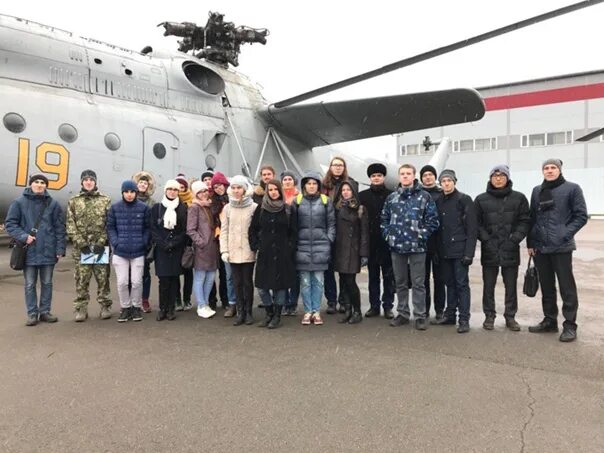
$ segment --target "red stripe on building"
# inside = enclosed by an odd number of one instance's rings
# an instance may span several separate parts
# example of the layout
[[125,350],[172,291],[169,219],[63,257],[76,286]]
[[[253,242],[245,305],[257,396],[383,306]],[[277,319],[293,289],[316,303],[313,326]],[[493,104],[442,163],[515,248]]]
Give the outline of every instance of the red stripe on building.
[[501,110],[559,103],[576,101],[599,98],[604,98],[604,83],[597,83],[599,84],[586,85],[539,91],[502,96],[497,96],[484,99],[487,111]]

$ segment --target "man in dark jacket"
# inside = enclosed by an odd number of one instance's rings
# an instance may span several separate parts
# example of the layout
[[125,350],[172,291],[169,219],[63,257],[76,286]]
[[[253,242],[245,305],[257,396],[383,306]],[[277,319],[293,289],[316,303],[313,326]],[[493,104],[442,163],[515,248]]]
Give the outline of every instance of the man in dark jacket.
[[258,205],[261,205],[265,192],[266,188],[266,184],[271,180],[275,179],[275,171],[273,167],[269,165],[263,165],[260,170],[261,182],[254,188],[254,192],[252,196],[253,201]]
[[474,204],[469,196],[458,191],[455,187],[457,180],[454,170],[444,169],[439,178],[444,196],[438,201],[437,206],[440,223],[440,227],[438,235],[438,253],[445,277],[447,296],[447,305],[444,317],[440,324],[456,324],[457,310],[459,313],[458,333],[465,333],[469,331],[470,307],[469,267],[473,260],[477,239],[477,222]]
[[558,332],[557,316],[558,312],[555,281],[558,280],[562,302],[562,312],[565,319],[562,333],[559,338],[563,343],[575,340],[577,327],[576,320],[578,305],[577,289],[572,269],[572,253],[576,248],[574,236],[587,222],[587,210],[582,190],[579,185],[565,180],[561,173],[562,161],[558,159],[547,159],[542,166],[544,177],[543,183],[533,189],[530,208],[531,216],[531,229],[527,242],[529,255],[534,257],[540,280],[544,318],[539,324],[529,327],[530,333]]
[[[18,241],[16,247],[27,245],[25,265],[23,271],[25,282],[25,301],[27,312],[27,326],[35,326],[39,321],[52,323],[58,320],[51,313],[52,292],[53,286],[52,280],[54,267],[59,258],[65,255],[66,240],[63,212],[57,201],[52,199],[47,190],[48,180],[44,175],[38,174],[30,177],[29,182],[30,186],[24,190],[23,195],[14,201],[10,206],[5,222],[6,230],[13,239]],[[38,274],[41,282],[41,295],[38,303],[36,287]]]
[[[370,247],[368,267],[370,309],[365,313],[366,317],[380,316],[380,302],[383,306],[385,319],[393,319],[392,311],[394,298],[394,278],[390,253],[388,246],[382,236],[380,228],[380,215],[386,199],[393,192],[385,187],[384,181],[387,170],[384,164],[375,163],[368,166],[367,174],[371,182],[370,188],[359,193],[360,204],[367,210],[369,225],[369,241]],[[384,288],[380,299],[380,269]]]
[[430,195],[422,189],[415,177],[415,168],[409,164],[404,164],[399,169],[400,187],[386,199],[381,216],[381,231],[390,248],[398,300],[397,310],[398,314],[390,323],[394,327],[409,323],[410,313],[408,301],[409,295],[409,289],[408,280],[410,275],[412,283],[413,313],[415,320],[415,328],[419,330],[427,330],[425,303],[425,259],[428,237],[438,229],[439,223],[435,204]]
[[483,282],[483,311],[486,317],[482,327],[487,330],[493,330],[496,315],[494,291],[500,266],[505,288],[505,307],[504,316],[507,328],[513,331],[519,331],[520,327],[514,318],[518,308],[517,288],[518,268],[520,264],[519,244],[526,236],[530,227],[530,217],[528,201],[522,193],[512,190],[513,183],[510,179],[510,173],[508,165],[497,165],[490,172],[490,178],[485,192],[477,196],[474,203],[476,208],[478,224],[478,237],[481,242],[481,258]]
[[[430,273],[432,272],[434,284],[434,294],[435,324],[439,323],[443,318],[445,305],[445,285],[442,274],[437,248],[436,234],[432,234],[428,239],[427,246],[425,279],[426,299],[426,315],[428,319],[430,315],[431,300],[430,281]],[[429,193],[435,203],[444,195],[441,187],[437,185],[437,171],[432,165],[425,165],[420,171],[420,178],[423,190]]]

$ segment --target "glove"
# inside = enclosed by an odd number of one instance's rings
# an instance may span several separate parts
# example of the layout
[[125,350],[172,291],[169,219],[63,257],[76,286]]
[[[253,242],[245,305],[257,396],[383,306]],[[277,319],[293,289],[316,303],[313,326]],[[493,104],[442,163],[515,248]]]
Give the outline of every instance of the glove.
[[226,252],[225,252],[221,254],[221,258],[223,262],[228,263],[229,261],[229,254]]
[[361,257],[361,267],[364,267],[368,265],[368,257]]
[[86,245],[80,249],[81,253],[86,254],[91,254],[92,252],[91,246],[90,245]]
[[104,253],[105,249],[105,247],[100,245],[94,245],[92,248],[92,253],[96,255],[101,255]]
[[461,264],[465,266],[469,266],[472,264],[473,260],[473,258],[465,256],[461,259]]

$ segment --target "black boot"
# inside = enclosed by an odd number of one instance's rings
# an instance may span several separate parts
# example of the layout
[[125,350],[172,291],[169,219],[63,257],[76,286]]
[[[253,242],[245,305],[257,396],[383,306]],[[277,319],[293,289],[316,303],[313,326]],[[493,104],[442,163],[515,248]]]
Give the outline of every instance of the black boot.
[[338,323],[343,323],[341,324],[348,323],[352,316],[352,307],[349,305],[347,305],[346,307],[345,305],[344,316],[338,320]]
[[157,314],[156,319],[157,321],[161,321],[166,319],[167,315],[167,313],[162,309],[160,309]]
[[245,321],[245,311],[243,307],[243,303],[242,302],[238,300],[236,304],[237,314],[237,315],[233,324],[234,326],[238,326],[242,325]]
[[351,317],[348,322],[350,324],[356,324],[362,322],[363,318],[361,313],[360,310],[358,311],[354,311]]
[[246,325],[250,325],[254,324],[255,320],[254,320],[252,312],[253,308],[253,300],[251,300],[247,305],[246,303],[245,318],[245,323]]
[[534,326],[531,326],[527,329],[532,333],[543,333],[558,332],[558,323],[549,319],[545,318],[541,322]]
[[559,338],[559,341],[564,342],[571,342],[576,340],[577,336],[577,331],[576,327],[571,327],[564,326],[563,331]]
[[274,329],[280,327],[281,315],[283,309],[283,305],[276,305],[274,309],[274,315],[271,320],[268,326],[269,329]]
[[271,306],[265,306],[266,314],[265,318],[264,319],[259,325],[259,327],[268,327],[275,314],[274,305],[269,305]]

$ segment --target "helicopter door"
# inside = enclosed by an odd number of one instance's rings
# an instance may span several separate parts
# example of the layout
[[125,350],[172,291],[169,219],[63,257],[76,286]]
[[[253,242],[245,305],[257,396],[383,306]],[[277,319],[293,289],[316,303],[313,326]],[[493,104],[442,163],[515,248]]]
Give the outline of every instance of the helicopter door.
[[143,128],[143,158],[142,169],[152,173],[156,180],[156,187],[162,187],[166,181],[173,178],[175,174],[175,153],[179,148],[179,140],[173,133],[158,129],[152,128]]

